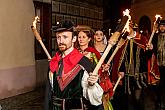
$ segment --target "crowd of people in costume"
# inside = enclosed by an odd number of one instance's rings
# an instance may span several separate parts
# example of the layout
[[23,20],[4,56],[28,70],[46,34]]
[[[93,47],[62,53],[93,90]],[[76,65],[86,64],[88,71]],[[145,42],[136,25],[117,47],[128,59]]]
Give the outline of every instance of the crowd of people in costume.
[[[58,46],[58,50],[55,55],[50,61],[49,68],[49,76],[51,76],[51,83],[49,80],[47,86],[45,109],[50,110],[76,110],[74,109],[83,110],[145,110],[146,99],[152,98],[147,91],[155,96],[154,99],[151,99],[156,110],[165,110],[165,86],[164,88],[165,80],[165,50],[165,20],[161,20],[157,26],[157,30],[155,34],[151,44],[148,44],[149,39],[151,34],[151,24],[149,21],[147,16],[143,16],[136,27],[133,23],[130,23],[130,31],[124,43],[115,55],[112,61],[108,64],[107,62],[115,49],[116,45],[111,49],[103,63],[99,69],[97,74],[92,74],[95,68],[103,54],[108,44],[108,40],[104,33],[102,29],[95,31],[88,26],[81,25],[75,26],[73,22],[66,20],[58,24],[56,28],[52,30],[56,36]],[[122,77],[116,90],[112,90],[119,76]]]

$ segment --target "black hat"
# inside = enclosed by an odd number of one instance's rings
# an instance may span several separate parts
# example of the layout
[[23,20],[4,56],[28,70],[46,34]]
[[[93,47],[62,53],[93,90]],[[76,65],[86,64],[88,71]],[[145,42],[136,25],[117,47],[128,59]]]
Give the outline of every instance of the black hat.
[[60,32],[65,31],[69,31],[73,32],[74,30],[74,23],[68,20],[64,20],[66,21],[62,21],[61,23],[57,24],[58,25],[53,28],[52,29],[53,32]]
[[165,20],[161,20],[159,24],[160,25],[165,25]]

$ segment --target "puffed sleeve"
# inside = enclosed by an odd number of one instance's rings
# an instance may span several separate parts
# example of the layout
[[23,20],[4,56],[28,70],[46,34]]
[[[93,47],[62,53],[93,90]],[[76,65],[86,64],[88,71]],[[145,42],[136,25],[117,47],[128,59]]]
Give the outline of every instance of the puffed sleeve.
[[83,96],[88,100],[89,100],[92,105],[98,106],[98,105],[102,104],[103,89],[101,87],[98,83],[96,83],[92,86],[89,86],[88,83],[87,79],[89,76],[89,75],[85,69],[84,71],[84,75],[83,75],[81,84],[83,89]]

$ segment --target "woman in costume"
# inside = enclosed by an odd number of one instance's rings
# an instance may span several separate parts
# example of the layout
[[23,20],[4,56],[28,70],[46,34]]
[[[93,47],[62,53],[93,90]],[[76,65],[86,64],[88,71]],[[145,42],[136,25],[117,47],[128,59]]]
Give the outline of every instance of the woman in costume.
[[94,39],[94,45],[95,49],[100,53],[101,56],[103,54],[105,49],[106,49],[107,45],[107,41],[106,37],[103,32],[104,31],[98,30],[95,32]]
[[[78,37],[78,47],[81,53],[82,53],[88,58],[89,58],[94,65],[97,65],[98,62],[101,57],[100,53],[95,49],[94,45],[94,41],[93,37],[94,35],[94,31],[88,27],[79,29],[78,32],[79,30]],[[104,93],[106,93],[106,95],[103,96],[103,100],[104,110],[112,110],[112,108],[111,104],[109,100],[113,93],[112,90],[113,87],[111,83],[108,74],[107,76],[107,72],[109,69],[109,65],[105,64],[103,64],[101,69],[99,71],[100,79],[99,83],[104,91]],[[106,49],[106,46],[105,47]],[[108,96],[107,94],[108,93]]]

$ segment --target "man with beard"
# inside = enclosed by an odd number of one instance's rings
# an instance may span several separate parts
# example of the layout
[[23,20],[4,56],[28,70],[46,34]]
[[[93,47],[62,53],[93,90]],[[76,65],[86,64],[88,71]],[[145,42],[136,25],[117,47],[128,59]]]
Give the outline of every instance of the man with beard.
[[155,34],[152,41],[153,45],[153,50],[154,52],[157,57],[158,64],[160,75],[160,80],[158,94],[158,107],[157,107],[158,109],[156,110],[164,110],[165,108],[165,85],[164,87],[165,83],[165,20],[161,20],[158,27],[158,33]]
[[74,31],[75,29],[73,23],[70,21],[64,21],[58,25],[56,29],[53,29],[56,35],[57,41],[58,46],[59,50],[51,60],[49,66],[50,70],[49,75],[51,90],[51,97],[49,100],[49,110],[65,110],[76,109],[80,109],[85,110],[83,109],[92,110],[103,110],[102,101],[101,101],[103,93],[102,89],[97,82],[98,80],[98,75],[92,73],[93,69],[94,69],[89,59],[82,55],[78,50],[74,48],[74,44],[76,40],[76,36],[74,36]]

